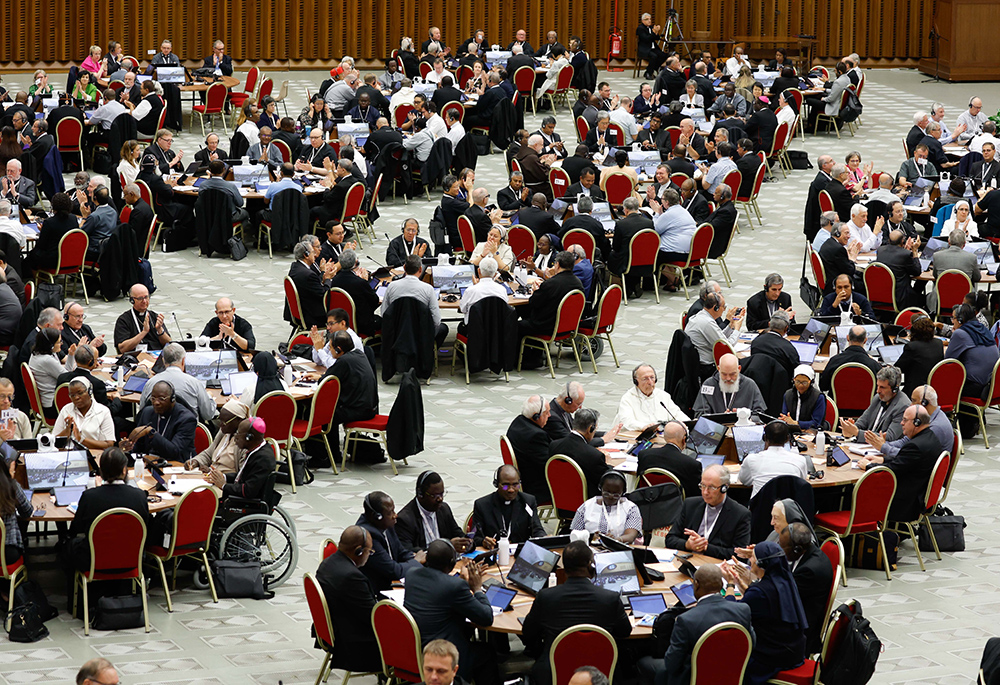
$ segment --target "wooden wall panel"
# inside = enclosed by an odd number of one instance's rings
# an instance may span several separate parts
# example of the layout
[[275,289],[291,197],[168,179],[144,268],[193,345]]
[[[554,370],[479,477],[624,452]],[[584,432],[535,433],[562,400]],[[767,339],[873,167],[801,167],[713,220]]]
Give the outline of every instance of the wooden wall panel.
[[[571,3],[524,0],[345,0],[334,4],[320,0],[237,0],[212,3],[201,0],[172,0],[156,3],[146,0],[0,0],[0,11],[6,19],[0,29],[0,66],[29,68],[42,63],[61,65],[81,62],[92,43],[106,47],[111,38],[123,42],[126,52],[142,59],[165,38],[172,38],[175,52],[191,63],[210,53],[212,40],[221,37],[236,62],[290,62],[296,66],[313,66],[332,62],[346,54],[361,60],[384,59],[406,34],[420,43],[426,38],[429,25],[439,26],[451,46],[471,36],[476,27],[486,29],[487,41],[507,45],[517,28],[525,28],[533,45],[543,43],[546,31],[555,29],[564,45],[572,34],[580,35],[593,58],[605,57],[615,4],[606,0],[575,0]],[[818,36],[817,57],[828,62],[852,51],[869,60],[915,60],[932,54],[928,34],[936,0],[819,0],[803,3],[796,0],[674,0],[686,38],[724,39],[728,35],[757,34],[774,36],[804,33]],[[618,0],[618,23],[624,32],[626,55],[635,55],[634,30],[641,12],[652,12],[655,23],[664,24],[670,0]]]

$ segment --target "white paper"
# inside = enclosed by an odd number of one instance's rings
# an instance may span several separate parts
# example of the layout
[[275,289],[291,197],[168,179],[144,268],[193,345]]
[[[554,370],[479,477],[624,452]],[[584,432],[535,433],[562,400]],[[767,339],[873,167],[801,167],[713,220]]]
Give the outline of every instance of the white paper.
[[659,548],[651,548],[650,549],[656,556],[659,562],[664,563],[669,563],[673,561],[676,555],[677,551],[673,549]]

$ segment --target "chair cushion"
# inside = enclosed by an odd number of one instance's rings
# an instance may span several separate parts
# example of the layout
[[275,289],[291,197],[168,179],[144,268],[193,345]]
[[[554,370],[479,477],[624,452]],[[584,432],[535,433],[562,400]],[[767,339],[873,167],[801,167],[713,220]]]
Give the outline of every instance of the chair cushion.
[[8,577],[15,572],[20,568],[24,566],[24,559],[23,555],[12,563],[7,565],[5,571],[5,575]]
[[386,431],[389,416],[380,414],[369,420],[358,421],[345,424],[345,428],[364,430]]
[[305,419],[297,419],[293,422],[292,431],[293,437],[300,439],[311,437],[320,433],[323,427],[320,425],[313,426],[312,430],[307,436],[306,432],[309,421]]
[[206,109],[207,105],[195,105],[194,104],[193,109],[195,112],[204,113]]
[[986,407],[986,402],[980,398],[971,396],[967,397],[962,396],[960,401],[963,403],[973,405],[979,407]]
[[[816,515],[815,520],[816,525],[820,526],[840,534],[845,533],[850,518],[851,510],[821,513]],[[860,522],[855,520],[852,527],[852,533],[867,532],[877,530],[877,522]]]
[[456,340],[464,344],[467,344],[468,340],[467,336],[462,334],[457,334],[456,336]]
[[146,552],[154,556],[159,557],[162,559],[166,559],[169,551],[167,548],[160,546],[146,546]]
[[815,678],[817,666],[817,662],[810,659],[806,659],[803,664],[796,668],[784,671],[781,671],[773,676],[769,683],[787,683],[793,685],[811,685]]

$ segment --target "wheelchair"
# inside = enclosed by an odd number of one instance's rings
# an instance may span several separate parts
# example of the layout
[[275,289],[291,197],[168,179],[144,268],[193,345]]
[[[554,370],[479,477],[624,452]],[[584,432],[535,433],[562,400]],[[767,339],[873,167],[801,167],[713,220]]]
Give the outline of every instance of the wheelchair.
[[[277,473],[271,473],[267,480],[260,499],[247,499],[229,496],[220,502],[207,553],[210,560],[219,559],[248,562],[259,561],[266,585],[270,589],[278,587],[292,576],[297,565],[298,551],[296,526],[291,516],[278,505],[282,495],[274,490]],[[207,571],[200,565],[194,576],[194,585],[200,589],[208,589]]]

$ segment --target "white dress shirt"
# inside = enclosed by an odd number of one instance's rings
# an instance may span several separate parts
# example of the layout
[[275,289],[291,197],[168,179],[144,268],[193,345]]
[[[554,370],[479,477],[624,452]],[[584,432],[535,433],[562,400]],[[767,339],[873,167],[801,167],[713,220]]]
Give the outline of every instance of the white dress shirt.
[[792,475],[807,480],[809,469],[808,456],[789,450],[782,446],[770,446],[761,452],[748,455],[742,463],[739,474],[739,481],[745,485],[752,485],[751,498],[756,495],[765,484],[776,477],[784,475]]
[[448,131],[446,137],[451,141],[453,154],[456,149],[458,144],[465,137],[466,132],[461,121],[456,121]]
[[447,126],[442,118],[439,114],[435,113],[426,119],[427,125],[427,129],[433,133],[435,139],[448,136],[448,130]]
[[650,396],[644,395],[636,385],[625,392],[620,401],[618,411],[612,425],[622,424],[623,430],[640,430],[654,423],[664,423],[671,420],[686,421],[690,418],[678,407],[667,392],[659,388],[655,388]]
[[[331,354],[329,342],[323,348],[318,350],[313,347],[312,354],[312,361],[318,365],[328,368],[332,366],[336,363],[337,359]],[[363,342],[356,332],[349,327],[345,330],[353,342],[356,349],[363,351]]]

